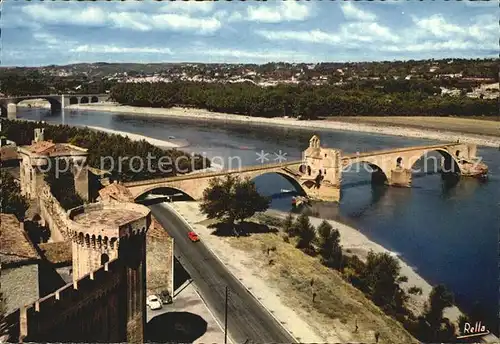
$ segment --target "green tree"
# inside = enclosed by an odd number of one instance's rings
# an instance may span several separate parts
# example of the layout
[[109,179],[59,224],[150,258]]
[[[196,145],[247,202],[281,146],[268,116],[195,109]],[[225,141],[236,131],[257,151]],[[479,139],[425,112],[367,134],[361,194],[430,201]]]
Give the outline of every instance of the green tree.
[[316,233],[315,229],[311,224],[308,217],[305,213],[301,213],[295,222],[293,231],[298,234],[298,239],[296,247],[301,249],[310,250],[312,244],[316,237]]
[[336,269],[340,269],[341,265],[342,257],[342,250],[340,244],[340,234],[338,230],[333,228],[330,223],[323,219],[323,222],[318,226],[317,231],[318,235],[317,238],[317,242],[322,263],[327,266],[332,267]]
[[[155,178],[175,176],[180,173],[187,173],[199,169],[210,167],[210,161],[199,155],[192,156],[182,151],[174,149],[166,150],[159,148],[144,141],[133,141],[126,137],[118,135],[95,131],[85,128],[72,127],[65,125],[50,125],[46,123],[14,121],[2,119],[2,127],[1,134],[20,145],[29,145],[33,139],[33,132],[35,128],[45,128],[45,138],[50,139],[57,143],[64,143],[68,142],[87,149],[89,154],[87,161],[90,167],[107,170],[111,173],[113,178],[126,182]],[[151,169],[144,168],[139,170],[140,162],[136,159],[132,170],[128,160],[124,160],[121,164],[117,163],[128,157],[137,156],[145,157],[149,155],[157,158],[150,161]],[[168,165],[160,165],[161,161],[179,162]],[[157,159],[162,156],[168,159]]]
[[6,213],[13,214],[19,219],[17,220],[22,220],[29,205],[27,199],[21,195],[21,191],[19,186],[16,182],[14,178],[9,172],[5,170],[1,170],[1,187],[2,191],[1,204],[1,212]]
[[219,219],[229,224],[234,225],[235,221],[242,221],[252,216],[257,212],[261,212],[268,209],[270,202],[270,198],[262,196],[258,193],[254,183],[248,179],[242,180],[238,177],[227,175],[224,179],[216,178],[210,180],[209,187],[203,192],[203,199],[199,209],[210,219]]
[[365,292],[369,295],[374,302],[388,312],[393,313],[403,308],[406,298],[404,293],[399,286],[401,279],[399,262],[387,253],[375,253],[371,250],[367,256],[366,266],[363,272],[362,278],[364,283]]
[[291,237],[295,236],[298,234],[293,230],[295,229],[294,224],[294,218],[291,212],[289,212],[286,217],[283,221],[282,226],[281,226],[284,232],[288,234]]
[[446,322],[443,318],[443,312],[445,308],[453,306],[454,301],[454,297],[452,293],[443,285],[434,286],[430,294],[426,309],[425,314],[426,319],[430,326],[432,332],[437,333],[441,331],[442,324]]

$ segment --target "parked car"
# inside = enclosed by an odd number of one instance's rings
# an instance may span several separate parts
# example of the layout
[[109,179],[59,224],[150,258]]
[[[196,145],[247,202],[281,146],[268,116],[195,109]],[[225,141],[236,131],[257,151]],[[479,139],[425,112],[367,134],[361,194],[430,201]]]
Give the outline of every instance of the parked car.
[[199,239],[198,235],[194,232],[192,232],[192,231],[188,233],[188,235],[189,239],[193,242],[195,242],[199,241]]
[[147,297],[147,303],[148,307],[152,310],[157,310],[162,308],[162,303],[159,298],[155,295],[151,295]]
[[172,303],[172,297],[170,295],[168,291],[162,291],[159,296],[163,303],[164,304],[168,304]]

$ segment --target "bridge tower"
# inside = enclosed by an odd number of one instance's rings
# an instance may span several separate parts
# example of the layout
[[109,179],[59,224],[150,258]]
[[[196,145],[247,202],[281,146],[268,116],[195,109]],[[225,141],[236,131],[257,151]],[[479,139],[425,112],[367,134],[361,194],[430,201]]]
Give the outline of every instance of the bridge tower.
[[[131,343],[142,343],[144,339],[144,333],[146,321],[146,233],[151,223],[151,212],[147,207],[134,203],[112,202],[98,202],[74,208],[69,211],[69,223],[72,239],[73,278],[74,283],[89,273],[93,280],[92,273],[103,266],[107,268],[109,262],[113,262],[114,275],[120,286],[117,306],[124,329],[122,340]],[[110,319],[114,325],[116,320]]]
[[319,137],[315,134],[310,140],[309,147],[303,153],[303,163],[299,168],[301,184],[309,197],[313,199],[336,202],[340,201],[340,189],[342,169],[341,158],[341,152],[340,150],[321,147]]

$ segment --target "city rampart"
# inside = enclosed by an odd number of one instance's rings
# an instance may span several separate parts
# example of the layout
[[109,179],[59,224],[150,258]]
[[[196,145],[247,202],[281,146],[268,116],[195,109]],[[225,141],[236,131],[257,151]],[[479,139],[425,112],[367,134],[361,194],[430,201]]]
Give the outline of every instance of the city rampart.
[[126,309],[127,303],[126,294],[127,296],[126,274],[123,264],[118,259],[106,263],[98,269],[40,299],[35,302],[20,309],[19,316],[19,340],[26,342],[34,341],[39,342],[123,342],[127,341]]

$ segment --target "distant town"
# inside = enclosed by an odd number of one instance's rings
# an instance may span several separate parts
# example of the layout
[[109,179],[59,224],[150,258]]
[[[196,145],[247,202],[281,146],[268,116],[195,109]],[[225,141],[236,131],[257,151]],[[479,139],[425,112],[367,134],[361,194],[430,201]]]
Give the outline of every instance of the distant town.
[[[343,63],[287,63],[279,62],[260,65],[252,64],[161,63],[155,64],[120,63],[85,63],[62,66],[26,67],[9,67],[0,69],[0,76],[3,82],[0,91],[5,95],[11,95],[13,85],[17,86],[16,90],[38,94],[59,92],[72,93],[100,93],[108,91],[115,83],[140,83],[173,82],[177,81],[207,83],[250,83],[263,87],[270,87],[283,84],[332,85],[347,89],[366,88],[383,89],[402,82],[419,84],[426,83],[434,87],[439,87],[441,95],[454,97],[465,96],[472,98],[497,99],[499,91],[497,63],[492,59],[443,59],[437,60]],[[26,87],[19,87],[19,83],[28,84],[30,80],[32,84]],[[38,81],[42,79],[46,81],[38,86]],[[49,90],[40,89],[49,85]]]

